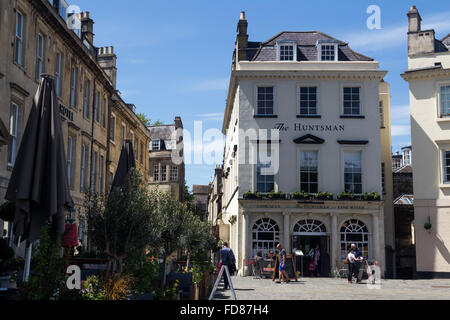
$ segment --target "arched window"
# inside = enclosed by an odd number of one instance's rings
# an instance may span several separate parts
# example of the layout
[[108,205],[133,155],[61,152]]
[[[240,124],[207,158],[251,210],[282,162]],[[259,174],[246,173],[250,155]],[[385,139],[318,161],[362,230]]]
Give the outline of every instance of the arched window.
[[367,226],[359,220],[354,219],[346,221],[342,226],[341,229],[341,256],[344,260],[352,244],[354,244],[358,247],[365,258],[369,258],[369,234]]
[[313,235],[326,235],[326,228],[324,224],[321,221],[308,219],[309,220],[302,220],[297,223],[294,227],[293,231],[294,235],[300,235],[304,234]]
[[264,256],[268,255],[269,251],[272,250],[275,252],[276,245],[280,240],[280,230],[278,224],[273,220],[269,218],[264,218],[257,221],[254,225],[252,229],[252,254],[253,258],[258,252],[261,252]]

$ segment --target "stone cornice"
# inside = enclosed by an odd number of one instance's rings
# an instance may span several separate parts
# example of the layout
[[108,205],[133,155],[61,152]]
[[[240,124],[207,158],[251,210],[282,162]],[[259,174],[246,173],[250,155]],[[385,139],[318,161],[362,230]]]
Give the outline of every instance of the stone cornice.
[[414,70],[406,71],[405,73],[401,74],[402,78],[406,81],[417,80],[432,79],[445,78],[450,77],[450,69],[434,68],[429,68],[431,69]]
[[222,130],[222,134],[226,134],[230,119],[235,96],[239,80],[277,79],[300,80],[333,80],[356,81],[382,81],[386,75],[388,71],[374,70],[360,71],[362,70],[352,71],[345,70],[339,71],[335,70],[331,71],[323,70],[325,71],[271,71],[265,70],[263,71],[233,70],[231,74],[226,105]]

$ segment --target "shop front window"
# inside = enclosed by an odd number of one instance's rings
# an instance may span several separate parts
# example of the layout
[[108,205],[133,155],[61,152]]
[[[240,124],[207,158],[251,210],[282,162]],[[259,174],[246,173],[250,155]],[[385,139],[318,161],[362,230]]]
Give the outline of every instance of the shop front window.
[[359,220],[348,220],[342,225],[340,233],[341,233],[341,258],[344,260],[350,249],[351,244],[355,244],[361,251],[362,255],[367,259],[369,256],[369,234],[367,226]]
[[254,225],[252,231],[252,256],[256,256],[258,252],[262,253],[263,257],[268,256],[270,250],[275,252],[276,246],[280,240],[280,230],[278,224],[273,220],[268,218],[264,218],[257,221]]

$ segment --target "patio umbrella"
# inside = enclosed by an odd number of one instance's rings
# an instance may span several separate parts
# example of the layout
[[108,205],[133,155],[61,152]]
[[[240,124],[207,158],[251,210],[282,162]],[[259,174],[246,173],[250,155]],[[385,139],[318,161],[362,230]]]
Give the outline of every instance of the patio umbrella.
[[136,168],[136,164],[134,154],[132,142],[130,140],[126,140],[122,148],[117,169],[112,185],[111,191],[117,187],[121,188],[121,187],[125,186],[127,179],[128,174],[131,168]]
[[54,81],[51,76],[43,75],[36,93],[9,183],[5,198],[16,203],[16,212],[14,222],[16,239],[27,240],[29,247],[27,248],[26,261],[31,257],[31,244],[39,238],[41,229],[47,223],[51,223],[51,235],[56,236],[61,235],[65,228],[65,219],[64,210],[74,206],[69,190],[67,176],[65,153],[62,131],[61,118],[54,88]]

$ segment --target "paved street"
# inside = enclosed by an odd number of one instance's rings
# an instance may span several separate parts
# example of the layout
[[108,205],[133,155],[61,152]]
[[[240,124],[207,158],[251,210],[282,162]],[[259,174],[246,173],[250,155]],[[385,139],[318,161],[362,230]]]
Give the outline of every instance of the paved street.
[[[315,278],[303,278],[296,282],[291,282],[287,284],[277,284],[268,279],[254,279],[251,277],[233,277],[233,282],[238,300],[412,300],[416,299],[421,300],[450,300],[450,279],[442,280],[382,280],[381,289],[369,289],[365,283],[349,285],[345,279]],[[222,284],[214,297],[218,300],[232,300],[231,291],[224,292]]]

